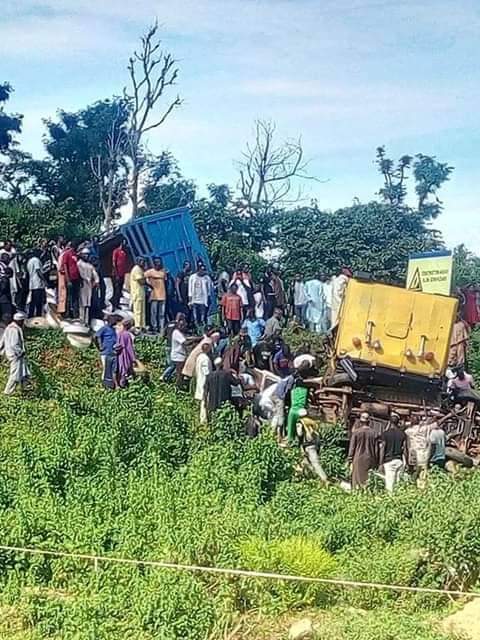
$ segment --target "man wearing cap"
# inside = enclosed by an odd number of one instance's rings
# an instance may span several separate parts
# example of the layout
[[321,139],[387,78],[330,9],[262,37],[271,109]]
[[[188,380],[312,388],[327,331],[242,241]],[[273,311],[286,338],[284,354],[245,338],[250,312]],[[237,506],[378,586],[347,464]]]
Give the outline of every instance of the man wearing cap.
[[360,423],[353,431],[351,437],[348,455],[348,461],[350,462],[352,471],[352,489],[366,488],[368,482],[369,470],[377,467],[378,457],[378,443],[377,436],[370,425],[370,418],[368,413],[365,412],[360,415]]
[[380,452],[379,465],[384,467],[385,486],[387,491],[391,493],[401,480],[405,468],[406,450],[406,436],[404,432],[400,427],[400,416],[396,413],[392,411],[386,431],[382,435],[380,441]]
[[5,395],[12,395],[17,385],[23,386],[30,377],[30,373],[26,358],[25,345],[23,333],[23,327],[26,316],[23,312],[18,312],[13,315],[13,320],[6,328],[0,343],[0,350],[5,356],[10,365],[10,371],[8,380],[4,391]]

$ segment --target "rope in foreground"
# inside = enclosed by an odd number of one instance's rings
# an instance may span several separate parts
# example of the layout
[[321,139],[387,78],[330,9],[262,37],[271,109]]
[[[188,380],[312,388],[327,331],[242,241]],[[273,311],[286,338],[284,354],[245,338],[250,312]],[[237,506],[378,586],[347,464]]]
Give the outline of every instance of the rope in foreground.
[[480,592],[469,592],[457,590],[446,590],[424,587],[417,587],[370,582],[366,582],[292,575],[248,570],[214,567],[146,560],[142,560],[57,551],[13,546],[0,545],[0,551],[4,551],[73,559],[87,561],[92,563],[97,571],[100,563],[106,563],[148,567],[180,571],[204,573],[251,578],[258,578],[284,581],[314,583],[337,587],[356,588],[368,588],[393,591],[442,595],[447,596],[460,596],[472,598],[480,598]]

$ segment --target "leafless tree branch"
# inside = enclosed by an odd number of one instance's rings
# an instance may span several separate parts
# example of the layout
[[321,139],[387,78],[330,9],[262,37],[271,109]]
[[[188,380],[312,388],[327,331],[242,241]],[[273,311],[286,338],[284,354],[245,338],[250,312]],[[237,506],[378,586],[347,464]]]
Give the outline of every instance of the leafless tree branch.
[[[295,182],[299,180],[318,180],[307,172],[308,162],[304,160],[303,146],[301,139],[286,141],[280,144],[276,144],[276,125],[270,121],[258,120],[255,124],[255,140],[253,144],[247,143],[240,160],[237,164],[240,176],[238,186],[243,199],[252,207],[259,207],[269,210],[292,201],[287,199]],[[293,201],[298,202],[302,198],[300,189]]]
[[132,216],[137,216],[140,203],[140,176],[145,160],[145,154],[143,138],[145,134],[161,126],[176,108],[181,107],[182,99],[177,95],[175,99],[169,102],[160,117],[153,117],[157,107],[168,90],[175,85],[178,77],[177,61],[168,53],[163,50],[158,35],[159,23],[155,22],[141,39],[141,46],[139,51],[135,51],[129,60],[128,68],[130,79],[130,88],[124,91],[125,96],[130,102],[132,110],[128,138],[130,160],[132,166],[129,190],[132,206]]

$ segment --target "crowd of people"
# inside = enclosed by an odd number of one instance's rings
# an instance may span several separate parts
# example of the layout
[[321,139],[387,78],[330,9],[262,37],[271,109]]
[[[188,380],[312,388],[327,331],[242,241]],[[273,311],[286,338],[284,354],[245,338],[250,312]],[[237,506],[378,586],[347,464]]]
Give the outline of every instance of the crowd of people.
[[[193,266],[188,260],[174,277],[165,267],[161,257],[132,259],[124,241],[113,250],[110,273],[103,273],[97,237],[82,244],[60,238],[55,242],[41,241],[37,248],[20,254],[11,242],[0,244],[0,315],[4,330],[0,347],[11,367],[4,393],[9,395],[29,380],[22,325],[29,318],[42,317],[54,307],[56,315],[87,327],[95,320],[103,320],[93,335],[101,358],[103,384],[108,390],[126,387],[138,366],[134,340],[139,334],[166,337],[168,363],[162,377],[165,382],[176,384],[180,391],[191,391],[198,406],[201,423],[206,423],[220,407],[229,403],[242,415],[247,406],[252,406],[248,421],[249,433],[254,436],[262,425],[269,424],[283,447],[300,446],[308,466],[323,483],[328,480],[318,457],[321,445],[316,416],[310,413],[319,389],[318,364],[308,343],[293,351],[283,335],[288,322],[326,336],[336,326],[342,300],[351,271],[346,267],[333,277],[322,275],[306,280],[298,273],[286,287],[278,264],[270,265],[255,282],[247,265],[231,270],[221,269],[214,277],[201,259]],[[348,453],[353,488],[365,487],[371,470],[382,470],[387,490],[392,492],[406,470],[422,482],[429,465],[444,468],[446,439],[441,424],[449,417],[402,420],[395,412],[390,414],[386,430],[379,436],[368,413],[363,412],[353,430]],[[465,370],[468,325],[459,317],[453,327],[448,387],[451,394],[473,388],[473,379]]]

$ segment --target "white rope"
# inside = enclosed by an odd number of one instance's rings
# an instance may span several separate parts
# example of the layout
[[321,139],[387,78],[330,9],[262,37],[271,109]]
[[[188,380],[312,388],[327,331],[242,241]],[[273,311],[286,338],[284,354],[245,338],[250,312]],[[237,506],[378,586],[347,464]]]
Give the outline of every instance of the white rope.
[[144,566],[181,571],[196,572],[253,578],[257,578],[299,582],[315,583],[339,587],[356,588],[369,588],[394,591],[443,595],[448,596],[480,597],[480,592],[467,592],[459,590],[438,589],[425,587],[418,587],[369,582],[290,575],[286,574],[217,567],[210,567],[195,565],[146,560],[142,560],[57,551],[1,545],[0,550],[35,555],[39,555],[68,558],[93,562],[94,567],[97,571],[100,563],[113,563],[137,566]]

